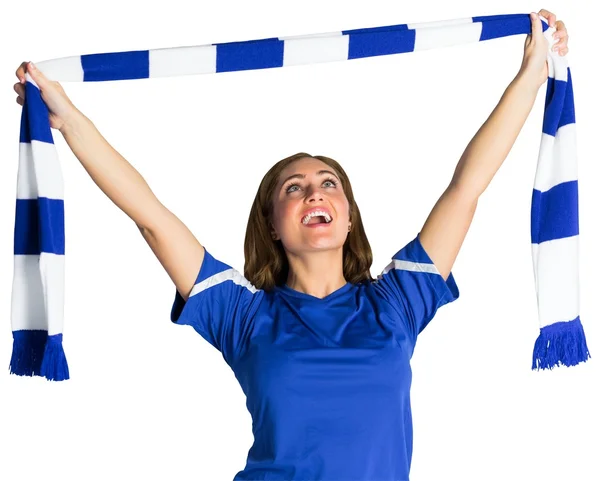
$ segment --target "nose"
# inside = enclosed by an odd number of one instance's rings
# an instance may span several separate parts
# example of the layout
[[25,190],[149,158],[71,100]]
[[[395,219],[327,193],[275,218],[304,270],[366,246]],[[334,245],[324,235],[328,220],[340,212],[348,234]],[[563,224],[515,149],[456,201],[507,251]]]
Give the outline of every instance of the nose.
[[308,198],[309,201],[318,200],[323,200],[323,195],[322,191],[318,188],[310,188]]

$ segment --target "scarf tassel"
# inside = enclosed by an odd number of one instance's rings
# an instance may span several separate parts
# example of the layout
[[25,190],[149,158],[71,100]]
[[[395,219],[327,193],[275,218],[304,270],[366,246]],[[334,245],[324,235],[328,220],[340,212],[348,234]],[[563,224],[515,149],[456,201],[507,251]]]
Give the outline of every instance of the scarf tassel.
[[579,316],[577,316],[573,321],[559,322],[541,328],[540,333],[535,343],[533,357],[533,362],[532,369],[536,370],[543,369],[552,369],[561,365],[568,366],[574,366],[591,358],[587,346],[585,334]]
[[10,373],[22,376],[41,376],[45,377],[49,380],[60,381],[69,379],[69,374],[67,362],[62,343],[62,334],[48,336],[47,331],[41,330],[20,330],[13,332],[13,349],[9,367]]

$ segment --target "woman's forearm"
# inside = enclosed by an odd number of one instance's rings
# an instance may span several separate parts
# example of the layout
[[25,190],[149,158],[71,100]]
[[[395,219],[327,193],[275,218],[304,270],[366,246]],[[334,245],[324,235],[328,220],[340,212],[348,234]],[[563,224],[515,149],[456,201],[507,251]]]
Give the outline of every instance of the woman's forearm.
[[451,184],[477,198],[483,193],[509,153],[533,106],[539,89],[526,77],[518,74],[513,81],[509,84],[498,104],[467,146],[456,167]]
[[80,112],[76,111],[60,130],[69,146],[84,168],[102,191],[141,228],[146,227],[160,204],[146,182],[138,171],[109,144],[96,128],[92,121]]

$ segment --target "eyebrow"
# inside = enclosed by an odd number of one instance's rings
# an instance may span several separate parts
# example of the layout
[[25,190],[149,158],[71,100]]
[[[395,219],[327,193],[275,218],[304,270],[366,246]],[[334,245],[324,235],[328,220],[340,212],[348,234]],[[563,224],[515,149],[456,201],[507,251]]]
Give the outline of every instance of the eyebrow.
[[[304,174],[293,174],[284,180],[281,185],[282,187],[290,180],[294,178],[304,179],[307,176]],[[317,175],[329,174],[334,176],[335,177],[339,180],[339,178],[334,172],[327,170],[318,170]]]

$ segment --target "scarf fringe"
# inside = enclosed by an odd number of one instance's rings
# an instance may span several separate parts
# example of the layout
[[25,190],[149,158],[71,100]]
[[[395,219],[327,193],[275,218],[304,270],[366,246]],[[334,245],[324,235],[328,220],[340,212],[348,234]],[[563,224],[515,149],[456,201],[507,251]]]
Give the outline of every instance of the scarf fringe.
[[21,376],[40,376],[45,377],[49,380],[61,381],[69,378],[68,366],[62,344],[62,334],[48,336],[47,331],[43,330],[21,330],[13,332],[13,348],[9,368],[9,373]]
[[47,331],[41,330],[20,330],[13,332],[13,350],[10,362],[9,369],[10,373],[22,376],[39,376],[41,368],[47,336]]
[[558,322],[542,328],[534,346],[532,370],[548,369],[552,369],[561,365],[568,366],[574,366],[591,358],[587,346],[585,334],[579,316],[577,316],[574,320],[565,322]]
[[62,334],[57,334],[53,336],[49,336],[45,348],[44,355],[40,375],[45,377],[49,380],[57,381],[61,381],[69,379],[69,374],[67,362],[62,343]]

